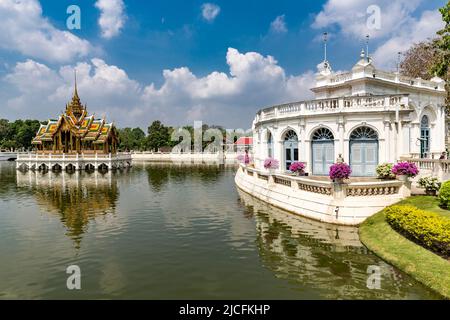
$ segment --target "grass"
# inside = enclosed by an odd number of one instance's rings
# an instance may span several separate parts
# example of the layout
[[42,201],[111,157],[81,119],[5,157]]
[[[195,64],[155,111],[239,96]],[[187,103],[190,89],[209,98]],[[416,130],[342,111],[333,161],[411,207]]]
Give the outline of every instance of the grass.
[[[398,268],[446,298],[450,300],[450,262],[407,239],[392,229],[385,219],[385,213],[382,211],[367,219],[360,227],[359,230],[361,241],[372,251],[384,260]],[[424,196],[416,196],[406,199],[398,204],[409,204],[424,210],[428,210],[450,217],[449,213],[438,207],[438,202],[434,197]]]
[[439,207],[439,201],[437,197],[429,196],[412,196],[398,203],[400,205],[411,205],[423,210],[434,212],[448,218],[450,218],[450,211],[448,210],[443,209]]

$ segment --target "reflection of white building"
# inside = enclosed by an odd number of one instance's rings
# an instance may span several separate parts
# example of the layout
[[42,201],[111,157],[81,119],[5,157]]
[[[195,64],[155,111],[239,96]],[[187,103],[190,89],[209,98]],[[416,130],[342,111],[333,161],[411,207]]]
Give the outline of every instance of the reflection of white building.
[[445,82],[437,76],[430,81],[410,78],[376,69],[371,58],[367,57],[363,52],[360,59],[349,73],[333,73],[327,61],[317,75],[316,84],[312,90],[315,94],[315,100],[290,103],[263,109],[258,112],[253,123],[255,164],[257,169],[261,168],[265,158],[271,156],[280,161],[280,171],[286,171],[292,161],[302,161],[307,163],[307,171],[315,175],[328,175],[329,167],[341,153],[345,161],[351,165],[354,176],[374,176],[377,163],[394,162],[404,156],[410,157],[437,158],[445,149],[445,113],[444,104],[446,93],[444,88]]

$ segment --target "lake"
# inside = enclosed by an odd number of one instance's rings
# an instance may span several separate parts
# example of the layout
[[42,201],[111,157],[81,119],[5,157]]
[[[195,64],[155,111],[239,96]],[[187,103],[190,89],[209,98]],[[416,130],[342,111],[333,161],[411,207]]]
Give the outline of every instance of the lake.
[[[305,219],[267,205],[236,189],[234,182],[235,167],[231,166],[134,163],[134,168],[124,171],[101,173],[54,173],[16,172],[14,163],[0,162],[0,298],[123,299],[435,299],[439,297],[423,286],[369,252],[359,241],[357,228],[331,225]],[[65,269],[75,264],[81,269],[81,290],[69,290],[65,284],[69,276]]]

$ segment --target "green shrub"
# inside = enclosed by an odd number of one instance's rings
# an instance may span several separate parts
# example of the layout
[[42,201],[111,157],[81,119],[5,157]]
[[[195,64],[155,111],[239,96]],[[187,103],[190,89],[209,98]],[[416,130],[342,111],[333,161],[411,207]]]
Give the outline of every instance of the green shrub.
[[386,221],[397,231],[403,234],[408,238],[429,249],[446,257],[450,257],[450,219],[441,216],[435,213],[425,211],[409,205],[398,205],[385,208],[386,217]]
[[447,209],[450,208],[450,181],[445,181],[441,186],[439,190],[439,198],[440,206]]
[[378,176],[379,179],[394,179],[396,178],[395,174],[392,173],[392,169],[393,165],[392,163],[385,163],[378,165],[376,168],[376,172]]
[[438,178],[434,177],[423,177],[418,180],[418,184],[421,188],[432,191],[437,191],[440,189],[441,185]]

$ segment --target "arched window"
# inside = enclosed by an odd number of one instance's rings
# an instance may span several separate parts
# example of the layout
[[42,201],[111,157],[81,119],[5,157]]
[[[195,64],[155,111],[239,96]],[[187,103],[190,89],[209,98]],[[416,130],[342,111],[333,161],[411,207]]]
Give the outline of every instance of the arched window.
[[334,163],[334,135],[329,129],[325,128],[319,128],[313,132],[312,137],[311,150],[312,148],[312,170],[314,175],[328,175],[330,166]]
[[361,126],[352,131],[350,135],[350,164],[353,176],[376,176],[376,167],[378,164],[378,133],[373,129],[366,126]]
[[350,140],[378,140],[378,134],[372,128],[363,126],[357,128],[352,132],[350,136]]
[[313,133],[312,140],[316,141],[323,140],[334,140],[334,138],[333,134],[329,129],[325,128],[319,128]]
[[421,128],[429,128],[429,120],[428,116],[424,115],[421,120]]
[[288,130],[290,131],[286,132],[284,140],[287,141],[293,141],[297,142],[298,140],[297,134],[292,130]]
[[273,157],[273,139],[272,135],[270,131],[268,131],[267,136],[267,149],[268,157]]
[[284,170],[289,170],[290,165],[294,162],[298,161],[299,157],[298,146],[298,137],[294,130],[290,130],[285,133],[284,138],[284,144],[285,166]]
[[420,125],[421,126],[420,131],[420,150],[421,158],[428,158],[428,156],[430,149],[430,128],[429,117],[426,115],[424,115],[421,120]]

